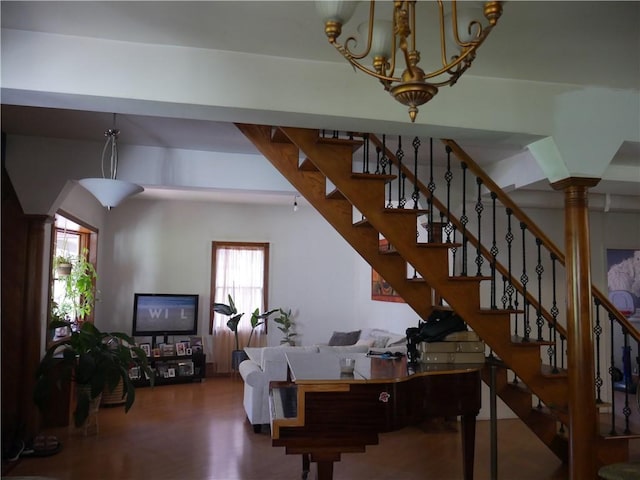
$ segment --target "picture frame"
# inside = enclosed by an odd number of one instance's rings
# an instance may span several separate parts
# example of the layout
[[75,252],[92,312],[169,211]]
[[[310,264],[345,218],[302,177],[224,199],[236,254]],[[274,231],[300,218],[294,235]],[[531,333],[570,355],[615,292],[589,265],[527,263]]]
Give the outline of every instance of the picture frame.
[[185,356],[186,354],[186,347],[184,343],[177,343],[175,346],[177,356]]
[[[379,301],[401,303],[405,303],[401,296],[390,286],[378,272],[372,269],[371,284],[371,299],[375,301]],[[379,239],[379,249],[383,251],[390,248],[387,239]]]
[[149,357],[151,356],[151,345],[148,343],[143,343],[139,345],[142,351]]
[[161,349],[159,348],[154,348],[152,351],[152,356],[155,357],[160,357],[161,355]]
[[194,364],[191,360],[186,362],[180,362],[178,365],[178,372],[180,376],[193,376],[194,374]]
[[137,380],[141,378],[141,372],[140,367],[134,367],[130,368],[128,373],[131,380]]
[[190,338],[190,345],[192,350],[192,354],[194,352],[202,352],[203,350],[203,344],[202,337],[198,336],[193,336],[191,337]]
[[162,344],[161,348],[162,354],[162,356],[174,356],[175,354],[175,345],[166,343],[168,344]]
[[168,378],[172,378],[176,377],[176,372],[175,368],[168,368],[167,371],[167,376]]
[[606,249],[608,295],[610,300],[619,311],[628,318],[633,319],[640,320],[640,249]]
[[185,352],[187,356],[191,356],[193,353],[192,347],[191,349],[190,347],[185,349]]

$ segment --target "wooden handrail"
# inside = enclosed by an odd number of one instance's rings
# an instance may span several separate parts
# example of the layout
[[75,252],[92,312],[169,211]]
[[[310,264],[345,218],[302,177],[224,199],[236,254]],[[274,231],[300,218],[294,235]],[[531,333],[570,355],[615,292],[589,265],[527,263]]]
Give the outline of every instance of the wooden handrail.
[[[511,210],[517,219],[525,223],[532,234],[541,241],[544,246],[554,255],[563,266],[565,266],[565,258],[564,254],[553,242],[512,200],[477,164],[455,141],[449,139],[445,139],[441,141],[451,148],[458,158],[466,163],[470,171],[480,178],[485,186],[498,197],[501,203]],[[592,295],[599,300],[601,305],[607,310],[609,314],[613,314],[616,319],[629,333],[635,340],[640,342],[640,333],[617,309],[610,301],[607,295],[605,295],[596,287],[592,284],[591,289]]]

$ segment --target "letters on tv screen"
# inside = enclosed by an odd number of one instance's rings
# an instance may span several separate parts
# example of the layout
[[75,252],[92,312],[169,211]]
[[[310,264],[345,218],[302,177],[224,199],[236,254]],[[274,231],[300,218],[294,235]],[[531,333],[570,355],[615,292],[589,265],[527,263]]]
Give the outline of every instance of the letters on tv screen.
[[199,296],[195,294],[161,294],[135,293],[134,298],[134,306],[132,336],[197,335],[198,305]]

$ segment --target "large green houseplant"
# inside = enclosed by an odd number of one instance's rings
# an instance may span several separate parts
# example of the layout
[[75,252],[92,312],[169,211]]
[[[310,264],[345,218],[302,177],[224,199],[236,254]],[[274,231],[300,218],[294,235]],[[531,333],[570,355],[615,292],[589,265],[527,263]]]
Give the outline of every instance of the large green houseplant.
[[[230,317],[227,321],[227,327],[234,333],[235,349],[232,353],[232,368],[236,371],[241,361],[247,358],[244,350],[240,348],[239,335],[238,329],[240,320],[245,313],[238,313],[236,306],[230,293],[228,296],[228,304],[218,303],[214,302],[212,307],[214,312]],[[278,311],[278,309],[274,309],[261,314],[257,307],[251,315],[251,330],[246,347],[250,346],[253,334],[256,328],[265,323],[269,316]]]
[[83,425],[89,414],[91,402],[99,397],[103,391],[113,392],[118,384],[122,381],[125,413],[129,411],[135,400],[135,388],[129,376],[129,368],[138,367],[145,372],[153,385],[154,376],[148,364],[147,356],[143,350],[135,345],[134,340],[126,334],[118,332],[107,333],[101,331],[90,322],[85,322],[78,328],[73,327],[72,322],[55,320],[48,325],[50,329],[67,328],[71,333],[67,337],[51,345],[47,350],[37,369],[35,389],[33,399],[42,412],[47,408],[53,387],[67,381],[73,382],[77,387],[77,404],[73,414],[75,426],[79,427]]
[[294,337],[298,335],[293,330],[294,326],[294,322],[291,317],[292,314],[290,309],[286,311],[282,309],[279,309],[279,317],[274,318],[274,322],[280,326],[276,327],[282,332],[283,336],[280,342],[282,344],[287,344],[293,346],[295,345],[295,341]]

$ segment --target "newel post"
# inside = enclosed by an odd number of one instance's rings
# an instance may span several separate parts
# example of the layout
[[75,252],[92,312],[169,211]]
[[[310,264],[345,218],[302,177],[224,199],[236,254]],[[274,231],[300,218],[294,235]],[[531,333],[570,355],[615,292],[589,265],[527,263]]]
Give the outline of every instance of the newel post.
[[595,403],[595,371],[593,354],[594,348],[593,329],[591,323],[591,286],[588,190],[600,181],[596,178],[577,178],[573,177],[551,184],[555,190],[564,190],[565,210],[565,227],[564,231],[565,243],[567,281],[567,349],[569,380],[569,446],[570,480],[578,480],[597,477],[596,453],[597,425],[597,413]]

